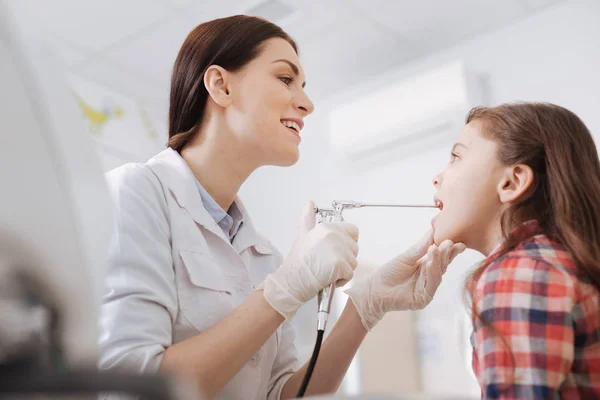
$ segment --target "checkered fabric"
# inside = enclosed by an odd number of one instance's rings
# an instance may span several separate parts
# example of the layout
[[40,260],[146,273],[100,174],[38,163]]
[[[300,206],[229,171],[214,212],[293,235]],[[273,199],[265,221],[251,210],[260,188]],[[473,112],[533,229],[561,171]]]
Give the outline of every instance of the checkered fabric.
[[[495,328],[495,332],[474,318],[474,331],[471,337],[473,348],[473,369],[482,389],[482,398],[507,400],[518,399],[600,399],[600,292],[578,270],[572,257],[561,245],[551,240],[542,233],[536,221],[529,221],[513,232],[522,241],[515,249],[491,262],[476,282],[472,300],[481,316]],[[490,254],[491,259],[503,249],[500,245]]]

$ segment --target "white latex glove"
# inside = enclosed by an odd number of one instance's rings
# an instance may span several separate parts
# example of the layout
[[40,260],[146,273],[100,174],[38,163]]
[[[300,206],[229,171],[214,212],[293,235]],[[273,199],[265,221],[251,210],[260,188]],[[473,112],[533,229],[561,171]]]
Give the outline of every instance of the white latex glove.
[[360,281],[353,284],[351,288],[345,291],[351,298],[360,316],[364,327],[370,331],[383,317],[386,312],[398,310],[415,310],[422,309],[430,303],[440,283],[448,265],[457,255],[464,251],[465,247],[462,243],[455,244],[449,240],[444,241],[438,248],[433,242],[433,232],[431,231],[418,242],[403,253],[394,258]]
[[358,244],[358,229],[355,225],[343,222],[329,223],[322,223],[315,226],[316,215],[313,202],[309,202],[303,212],[301,231],[290,253],[279,269],[268,275],[265,280],[256,290],[264,290],[264,296],[268,303],[278,312],[287,319],[291,318],[304,303],[316,296],[318,292],[334,282],[341,286],[352,279],[357,264]]

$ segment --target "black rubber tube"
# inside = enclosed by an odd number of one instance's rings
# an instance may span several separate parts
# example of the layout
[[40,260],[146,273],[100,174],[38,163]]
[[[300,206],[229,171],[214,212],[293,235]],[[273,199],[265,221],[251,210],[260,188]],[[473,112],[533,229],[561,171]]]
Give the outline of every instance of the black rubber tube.
[[303,379],[302,383],[296,397],[301,399],[305,393],[311,378],[313,371],[317,361],[321,346],[323,338],[324,332],[323,330],[317,330],[317,337],[314,349],[306,372]]

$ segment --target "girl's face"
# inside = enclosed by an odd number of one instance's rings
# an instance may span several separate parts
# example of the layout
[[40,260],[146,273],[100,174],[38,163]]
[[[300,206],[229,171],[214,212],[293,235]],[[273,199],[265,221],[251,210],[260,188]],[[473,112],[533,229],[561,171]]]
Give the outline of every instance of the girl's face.
[[449,163],[445,169],[434,178],[434,185],[437,190],[435,200],[442,210],[432,221],[435,243],[440,244],[446,239],[464,243],[467,247],[487,254],[500,239],[497,235],[500,231],[500,215],[506,205],[505,190],[510,188],[510,179],[506,187],[511,168],[504,165],[497,159],[497,143],[484,137],[480,131],[481,125],[479,121],[473,121],[464,127],[452,149]]

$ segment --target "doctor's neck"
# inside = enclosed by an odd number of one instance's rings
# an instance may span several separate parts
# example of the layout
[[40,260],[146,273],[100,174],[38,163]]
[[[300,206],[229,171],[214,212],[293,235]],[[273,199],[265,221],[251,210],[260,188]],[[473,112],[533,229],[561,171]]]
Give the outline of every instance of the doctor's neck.
[[184,147],[181,151],[181,155],[188,165],[198,181],[224,211],[228,210],[232,204],[241,186],[252,172],[260,166],[251,156],[251,151],[244,147],[226,127],[226,125],[218,121],[218,117],[210,119],[207,114],[193,141]]

